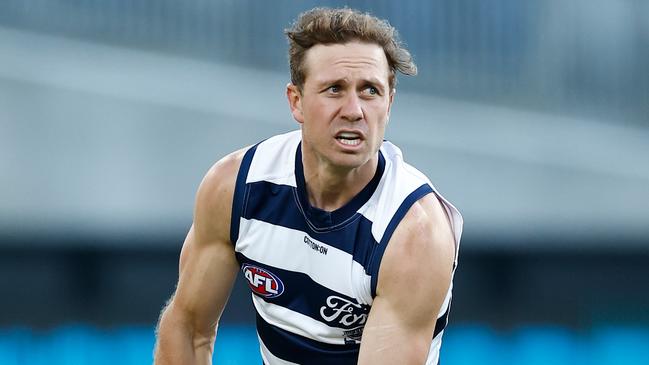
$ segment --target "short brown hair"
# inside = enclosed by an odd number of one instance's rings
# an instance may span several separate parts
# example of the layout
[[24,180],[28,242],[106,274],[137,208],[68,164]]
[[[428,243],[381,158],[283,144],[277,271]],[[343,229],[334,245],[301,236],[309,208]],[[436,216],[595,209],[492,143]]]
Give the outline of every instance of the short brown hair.
[[317,44],[342,44],[354,41],[373,43],[383,48],[390,69],[389,76],[390,89],[396,85],[396,70],[406,75],[416,75],[417,69],[408,50],[402,44],[395,28],[390,25],[387,21],[379,19],[369,14],[346,8],[335,9],[327,8],[315,8],[299,15],[297,19],[285,33],[289,40],[289,63],[292,83],[302,89],[306,76],[303,63],[307,50]]

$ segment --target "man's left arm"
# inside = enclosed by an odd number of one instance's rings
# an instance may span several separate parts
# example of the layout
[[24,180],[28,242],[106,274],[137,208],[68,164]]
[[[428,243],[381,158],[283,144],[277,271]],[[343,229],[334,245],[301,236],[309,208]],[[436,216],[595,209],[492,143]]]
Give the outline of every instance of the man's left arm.
[[437,318],[451,282],[455,252],[454,237],[444,208],[434,194],[428,194],[413,205],[398,226],[388,244],[380,266],[376,293],[362,337],[358,364],[424,364],[430,347]]

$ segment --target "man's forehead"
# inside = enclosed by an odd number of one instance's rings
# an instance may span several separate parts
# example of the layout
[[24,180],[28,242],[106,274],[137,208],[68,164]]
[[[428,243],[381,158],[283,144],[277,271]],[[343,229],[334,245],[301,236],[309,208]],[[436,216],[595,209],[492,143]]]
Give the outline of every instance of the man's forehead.
[[321,44],[315,45],[308,50],[305,59],[305,68],[307,79],[310,75],[317,79],[336,77],[343,77],[345,72],[351,70],[356,70],[368,74],[375,73],[374,78],[386,78],[386,83],[388,78],[389,69],[387,58],[382,48],[378,45],[372,43],[352,42],[341,44]]
[[354,60],[371,63],[385,63],[387,66],[387,58],[382,48],[378,44],[364,42],[352,41],[353,42],[328,44],[317,44],[308,49],[306,53],[306,59],[311,62],[321,63],[322,62],[335,62],[341,59]]

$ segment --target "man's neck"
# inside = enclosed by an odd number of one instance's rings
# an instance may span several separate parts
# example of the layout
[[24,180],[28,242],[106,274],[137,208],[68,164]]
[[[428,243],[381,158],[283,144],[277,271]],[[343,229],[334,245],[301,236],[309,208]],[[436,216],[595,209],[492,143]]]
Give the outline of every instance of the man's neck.
[[316,157],[309,159],[308,154],[303,154],[303,166],[306,189],[309,201],[312,206],[327,211],[333,211],[342,207],[361,191],[372,179],[376,172],[378,161],[378,155],[368,161],[363,165],[356,168],[347,169],[333,166],[322,161],[318,161]]

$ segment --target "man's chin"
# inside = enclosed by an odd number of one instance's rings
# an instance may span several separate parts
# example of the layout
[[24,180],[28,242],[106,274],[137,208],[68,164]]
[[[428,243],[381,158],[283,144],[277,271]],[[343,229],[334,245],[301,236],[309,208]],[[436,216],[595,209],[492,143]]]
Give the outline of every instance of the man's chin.
[[330,161],[334,167],[338,168],[342,170],[351,170],[359,168],[363,166],[368,163],[372,159],[367,154],[363,154],[353,153],[355,154],[347,153],[337,153]]

